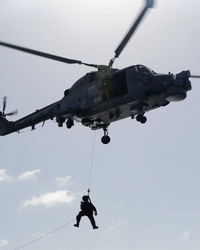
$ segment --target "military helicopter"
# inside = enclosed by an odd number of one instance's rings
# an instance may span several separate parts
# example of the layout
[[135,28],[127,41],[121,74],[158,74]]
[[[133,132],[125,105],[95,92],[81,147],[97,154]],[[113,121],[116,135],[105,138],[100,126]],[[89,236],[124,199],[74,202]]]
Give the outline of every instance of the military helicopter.
[[107,144],[111,141],[108,132],[108,127],[112,122],[129,117],[134,118],[143,125],[147,120],[145,113],[153,109],[168,105],[171,102],[181,101],[185,99],[188,91],[191,90],[191,83],[189,78],[200,78],[200,76],[191,75],[189,71],[183,71],[177,74],[160,74],[143,65],[134,65],[120,70],[113,68],[113,63],[119,56],[136,30],[149,9],[154,6],[154,0],[146,0],[145,4],[139,15],[115,51],[115,55],[110,61],[108,66],[104,65],[89,64],[81,61],[66,58],[34,50],[3,42],[0,42],[0,45],[27,53],[70,64],[78,64],[93,67],[97,70],[88,73],[77,81],[71,88],[64,91],[64,97],[60,100],[48,106],[38,110],[16,121],[7,121],[6,116],[15,114],[16,111],[5,114],[6,104],[6,96],[3,100],[3,109],[0,113],[0,135],[3,136],[14,132],[18,132],[26,127],[30,127],[34,130],[36,124],[43,122],[43,126],[46,120],[55,118],[58,125],[61,128],[65,122],[67,128],[69,129],[73,126],[75,121],[79,122],[93,130],[99,129],[103,129],[104,134],[101,140],[103,144]]

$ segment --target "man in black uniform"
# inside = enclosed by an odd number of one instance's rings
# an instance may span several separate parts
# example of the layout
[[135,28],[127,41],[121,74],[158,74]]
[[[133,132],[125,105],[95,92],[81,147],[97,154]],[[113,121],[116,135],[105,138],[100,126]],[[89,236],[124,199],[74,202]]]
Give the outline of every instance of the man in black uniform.
[[76,219],[77,220],[76,224],[74,224],[75,227],[79,227],[79,224],[82,216],[88,216],[88,218],[89,218],[92,225],[93,229],[98,229],[98,225],[97,227],[93,216],[93,211],[95,212],[95,216],[97,215],[97,211],[95,207],[91,202],[89,195],[86,195],[82,197],[81,206],[80,205],[81,209],[81,210],[77,216]]

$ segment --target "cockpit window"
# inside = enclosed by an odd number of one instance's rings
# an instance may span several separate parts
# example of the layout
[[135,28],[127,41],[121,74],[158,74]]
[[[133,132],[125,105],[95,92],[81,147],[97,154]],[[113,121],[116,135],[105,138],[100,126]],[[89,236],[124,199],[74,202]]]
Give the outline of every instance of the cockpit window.
[[156,73],[152,71],[152,70],[145,66],[141,65],[137,65],[137,68],[138,72],[144,76],[148,77],[149,76],[155,75]]

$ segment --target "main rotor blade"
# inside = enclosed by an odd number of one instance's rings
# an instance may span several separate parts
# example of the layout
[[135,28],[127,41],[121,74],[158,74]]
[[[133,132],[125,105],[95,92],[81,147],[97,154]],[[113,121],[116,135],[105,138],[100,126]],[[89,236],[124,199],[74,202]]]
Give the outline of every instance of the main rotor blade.
[[200,75],[192,75],[189,77],[194,78],[200,78]]
[[7,113],[4,115],[9,116],[16,115],[18,112],[16,109],[15,111]]
[[22,47],[16,45],[10,44],[4,42],[0,42],[0,45],[17,50],[27,53],[39,56],[50,59],[65,63],[72,64],[80,64],[88,66],[97,68],[97,65],[93,64],[89,64],[82,62],[78,60],[71,59],[58,56],[46,53],[39,51],[33,50],[28,48]]
[[146,2],[145,6],[142,10],[138,17],[129,30],[119,45],[115,51],[115,55],[113,59],[110,60],[110,62],[109,66],[113,66],[112,65],[115,59],[119,57],[119,56],[123,50],[134,33],[142,20],[146,13],[148,9],[153,7],[154,1],[155,0],[146,0]]
[[4,115],[5,112],[7,100],[7,97],[5,95],[3,98],[3,108],[2,112]]

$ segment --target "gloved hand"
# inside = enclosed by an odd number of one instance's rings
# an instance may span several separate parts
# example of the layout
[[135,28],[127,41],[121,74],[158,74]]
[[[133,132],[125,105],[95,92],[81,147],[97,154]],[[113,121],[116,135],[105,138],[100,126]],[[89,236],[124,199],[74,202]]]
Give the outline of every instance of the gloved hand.
[[95,216],[97,216],[97,212],[95,212]]

